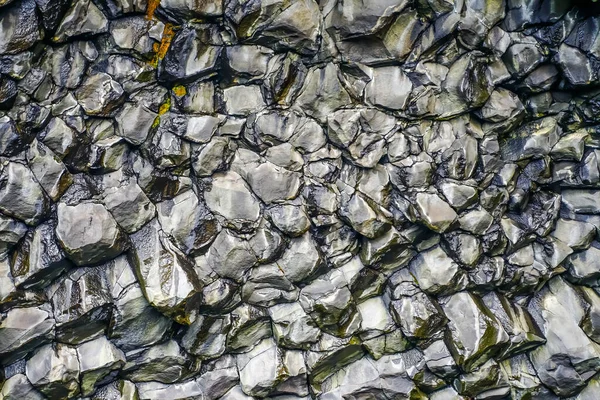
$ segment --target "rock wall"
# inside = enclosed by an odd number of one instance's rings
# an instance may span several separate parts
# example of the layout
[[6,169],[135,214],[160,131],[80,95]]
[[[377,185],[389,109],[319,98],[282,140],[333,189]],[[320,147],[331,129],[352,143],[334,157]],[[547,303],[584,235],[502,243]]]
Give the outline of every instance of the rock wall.
[[600,399],[600,241],[600,90],[600,10],[591,1],[525,0],[0,0],[0,399],[177,400],[500,399]]

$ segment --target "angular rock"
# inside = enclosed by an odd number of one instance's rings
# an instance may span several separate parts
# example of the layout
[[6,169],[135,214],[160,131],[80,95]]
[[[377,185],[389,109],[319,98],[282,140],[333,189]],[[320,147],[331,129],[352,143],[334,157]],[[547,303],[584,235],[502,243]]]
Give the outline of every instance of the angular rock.
[[[481,299],[468,292],[460,292],[440,300],[440,304],[449,321],[447,326],[448,334],[445,341],[458,365],[466,371],[471,371],[481,365],[504,349],[507,344],[509,337],[497,318],[484,304]],[[474,332],[473,327],[479,327]]]
[[54,231],[55,223],[51,222],[39,225],[32,233],[28,234],[25,238],[19,245],[12,257],[11,273],[14,280],[15,285],[25,289],[45,287],[66,270],[72,267],[64,252],[59,246],[56,240],[56,236]]
[[56,229],[56,236],[61,246],[73,262],[78,265],[94,264],[110,260],[123,252],[128,246],[127,239],[112,216],[103,205],[92,203],[81,203],[75,206],[71,206],[61,202],[57,207],[58,223]]
[[123,367],[121,374],[128,379],[136,383],[141,382],[153,382],[170,383],[179,382],[189,377],[198,370],[200,366],[199,362],[195,362],[192,358],[183,351],[175,340],[170,340],[161,344],[155,345],[133,355],[128,357],[127,362]]
[[412,260],[409,268],[415,279],[418,286],[426,293],[436,295],[440,295],[448,294],[462,290],[466,285],[464,272],[460,269],[457,263],[452,260],[440,246],[435,247],[420,253]]
[[40,28],[38,13],[36,11],[36,2],[33,0],[25,0],[13,4],[3,8],[0,14],[0,25],[2,28],[3,34],[0,40],[0,54],[12,54],[19,53],[26,50],[35,44],[35,42],[43,38],[43,32]]
[[228,171],[229,172],[213,175],[211,189],[204,192],[204,196],[207,206],[211,211],[224,217],[227,221],[227,225],[234,229],[242,230],[254,224],[260,216],[260,208],[259,203],[253,195],[244,180],[236,172]]
[[20,399],[43,400],[45,397],[33,387],[27,378],[24,374],[16,374],[9,378],[5,381],[0,392],[0,397],[4,400],[16,400]]
[[93,1],[89,0],[85,0],[73,4],[62,20],[57,29],[52,40],[59,43],[68,41],[69,39],[81,36],[88,36],[103,33],[108,30],[108,21],[106,17]]
[[34,355],[28,360],[26,368],[26,375],[30,382],[41,392],[48,397],[53,398],[67,398],[76,396],[80,393],[79,380],[79,361],[77,357],[76,349],[62,344],[53,345],[49,344],[38,349]]
[[192,264],[181,251],[172,244],[160,227],[157,221],[153,220],[131,236],[132,248],[132,260],[140,286],[148,302],[160,312],[179,323],[185,325],[189,325],[195,316],[202,287]]
[[0,210],[5,214],[22,220],[29,225],[37,225],[49,210],[49,200],[30,169],[19,163],[15,162],[11,162],[4,166],[0,178]]
[[581,390],[586,383],[600,368],[600,360],[599,345],[589,339],[579,326],[585,314],[583,304],[573,288],[566,283],[558,276],[549,281],[546,287],[536,294],[528,309],[548,341],[544,344],[530,352],[530,359],[542,383],[549,387],[557,395],[563,397],[574,395]]
[[204,251],[211,243],[215,238],[218,232],[219,228],[217,221],[200,201],[193,190],[188,190],[170,199],[157,204],[158,217],[158,221],[164,233],[172,238],[174,243],[186,254],[192,254]]
[[452,225],[457,218],[456,212],[443,200],[437,194],[422,193],[418,193],[416,199],[416,205],[421,217],[421,219],[427,227],[437,232],[443,233]]
[[45,308],[35,307],[30,308],[15,308],[9,311],[0,324],[0,357],[3,365],[7,365],[21,358],[34,349],[54,338],[54,320],[51,312]]
[[125,354],[103,336],[99,338],[85,343],[77,347],[77,357],[80,363],[79,370],[81,382],[81,394],[87,396],[93,394],[96,387],[102,384],[104,380],[109,380],[125,363]]
[[97,116],[110,116],[122,102],[124,94],[122,86],[116,81],[112,79],[110,75],[103,73],[98,73],[88,77],[77,90],[75,94],[79,103],[88,115]]

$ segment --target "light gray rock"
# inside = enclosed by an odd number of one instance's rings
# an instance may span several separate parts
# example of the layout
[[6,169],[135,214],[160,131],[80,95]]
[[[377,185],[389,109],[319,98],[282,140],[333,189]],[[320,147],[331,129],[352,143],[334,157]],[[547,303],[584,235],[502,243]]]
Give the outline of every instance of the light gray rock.
[[2,364],[6,365],[17,360],[36,348],[52,339],[54,334],[54,320],[51,312],[47,308],[32,307],[28,308],[15,308],[9,311],[0,324],[0,339],[2,344],[0,348],[0,355],[2,359]]
[[132,144],[135,145],[139,145],[145,141],[158,116],[158,114],[149,109],[145,106],[143,104],[125,103],[115,116],[117,127],[116,133]]
[[189,325],[195,317],[201,291],[201,285],[192,263],[184,254],[173,245],[161,229],[157,221],[153,220],[131,236],[132,248],[132,258],[137,278],[144,295],[150,304],[163,314],[183,325]]
[[420,253],[411,261],[409,268],[415,279],[417,284],[425,293],[432,294],[448,294],[462,290],[466,286],[466,281],[464,273],[460,268],[457,263],[452,260],[440,246],[435,247]]
[[416,205],[421,217],[421,219],[427,227],[437,232],[443,233],[457,220],[457,213],[443,200],[437,194],[423,193],[418,193],[416,197]]
[[[508,336],[498,319],[484,304],[481,299],[470,293],[462,291],[440,300],[440,305],[449,321],[447,327],[449,335],[445,339],[446,343],[457,363],[466,371],[472,371],[503,350],[509,340]],[[472,330],[474,326],[480,327],[476,331]]]
[[57,207],[58,223],[56,229],[57,239],[69,258],[77,265],[82,265],[98,263],[110,260],[123,252],[128,246],[127,239],[112,216],[103,205],[95,203],[81,203],[75,206],[71,206],[61,202]]
[[127,256],[122,255],[106,264],[106,274],[114,308],[111,313],[108,334],[109,339],[125,352],[136,348],[155,344],[161,341],[171,327],[172,321],[161,314],[148,303],[139,284],[135,275],[133,266]]
[[170,383],[179,382],[189,377],[200,368],[199,362],[196,362],[180,348],[179,344],[174,340],[170,340],[163,343],[155,345],[133,355],[128,357],[127,362],[123,367],[121,374],[128,379],[135,383],[144,382],[153,382]]
[[100,385],[106,380],[110,379],[110,375],[119,370],[125,363],[125,354],[120,350],[105,337],[101,336],[100,338],[85,343],[77,347],[77,357],[80,363],[79,368],[81,383],[81,395],[88,396],[95,392],[96,387]]
[[313,321],[304,311],[298,302],[282,304],[275,305],[269,308],[269,314],[273,322],[273,334],[279,346],[284,348],[297,349],[306,349],[313,343],[318,342],[321,332]]
[[261,214],[260,206],[258,201],[251,192],[248,186],[241,176],[234,172],[230,171],[224,173],[219,173],[212,176],[212,185],[210,189],[204,192],[204,197],[207,205],[210,210],[215,213],[222,216],[227,220],[226,225],[231,228],[241,230],[247,229],[256,223]]
[[29,225],[37,225],[49,210],[49,200],[30,169],[20,163],[14,162],[9,162],[3,169],[0,178],[0,210],[5,214],[22,220]]
[[157,209],[158,221],[163,232],[171,238],[176,246],[186,254],[193,254],[204,251],[212,242],[219,232],[219,226],[215,218],[200,200],[193,190],[188,190],[178,195],[171,199],[163,201],[157,204]]
[[378,68],[374,68],[370,74],[371,79],[365,88],[365,97],[368,103],[377,106],[379,106],[393,110],[402,110],[406,107],[408,99],[413,88],[412,82],[399,67],[382,67]]
[[48,397],[53,398],[67,398],[76,396],[80,393],[79,378],[79,362],[75,348],[60,344],[53,345],[49,344],[38,349],[32,357],[28,360],[26,368],[26,375],[30,382],[41,392]]
[[576,394],[597,371],[600,367],[600,362],[598,344],[590,340],[579,326],[585,314],[583,304],[573,288],[566,283],[559,277],[555,277],[538,293],[530,304],[529,309],[547,340],[546,344],[535,349],[530,354],[530,358],[540,380],[556,394],[563,397]]
[[227,350],[234,352],[245,352],[251,349],[262,340],[272,336],[271,322],[265,309],[248,304],[242,304],[231,312],[231,328],[229,331],[227,339]]
[[[156,213],[156,209],[154,205],[138,185],[133,179],[129,179],[122,181],[118,178],[118,182],[110,182],[105,188],[103,192],[103,202],[107,209],[121,228],[128,233],[133,233],[137,231],[154,217]],[[106,177],[106,180],[112,180],[112,177]]]
[[57,201],[68,188],[72,182],[72,176],[67,170],[64,164],[44,145],[35,140],[29,148],[27,155],[28,161],[31,171],[48,196],[54,201]]
[[124,92],[122,86],[116,81],[111,78],[108,74],[103,73],[99,73],[90,76],[86,79],[75,93],[78,101],[87,114],[94,116],[110,116],[116,108],[122,103]]
[[44,396],[34,388],[24,374],[16,374],[9,378],[5,381],[0,392],[0,398],[4,400],[15,400],[24,398],[34,400],[43,400]]

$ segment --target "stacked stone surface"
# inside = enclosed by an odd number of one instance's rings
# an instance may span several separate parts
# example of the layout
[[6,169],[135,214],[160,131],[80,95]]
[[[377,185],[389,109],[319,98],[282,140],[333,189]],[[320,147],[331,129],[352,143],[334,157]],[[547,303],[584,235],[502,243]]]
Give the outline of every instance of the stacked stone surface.
[[169,400],[431,399],[600,400],[600,9],[589,0],[41,0],[0,0],[0,399]]

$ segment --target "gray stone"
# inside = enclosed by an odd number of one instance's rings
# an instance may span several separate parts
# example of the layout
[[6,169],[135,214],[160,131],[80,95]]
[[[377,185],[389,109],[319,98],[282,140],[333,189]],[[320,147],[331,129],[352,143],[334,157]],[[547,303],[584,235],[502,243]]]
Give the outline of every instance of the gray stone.
[[[468,292],[459,292],[439,301],[448,321],[448,330],[449,334],[446,338],[446,343],[458,365],[466,371],[471,371],[483,364],[503,349],[510,339],[497,318],[484,304],[481,299]],[[479,326],[477,330],[473,330],[473,326]]]
[[128,379],[136,383],[143,382],[151,382],[172,383],[181,381],[189,377],[199,369],[200,365],[182,350],[176,341],[170,340],[165,342],[148,348],[143,351],[128,357],[127,362],[123,367],[121,374]]
[[585,314],[583,304],[573,288],[566,283],[559,277],[555,277],[538,293],[530,304],[529,309],[547,339],[546,344],[535,349],[530,354],[530,358],[540,380],[556,394],[562,397],[575,395],[600,368],[600,361],[598,344],[590,340],[579,326]]
[[141,104],[126,103],[115,116],[117,127],[116,133],[132,144],[135,145],[139,145],[145,141],[158,116],[159,115]]
[[371,81],[366,85],[365,92],[365,97],[368,103],[374,105],[396,110],[402,110],[406,107],[408,99],[412,90],[413,86],[411,81],[399,67],[382,67],[373,69],[370,75]]
[[215,213],[222,216],[226,219],[226,225],[234,229],[243,230],[254,225],[260,216],[261,212],[260,206],[258,200],[254,197],[245,181],[236,172],[228,171],[229,172],[214,174],[212,177],[212,184],[210,190],[204,191],[204,197],[207,205],[210,210]]
[[271,322],[265,309],[248,304],[243,304],[231,312],[231,328],[229,331],[227,339],[227,350],[238,353],[245,352],[252,349],[262,340],[272,336]]
[[0,178],[0,210],[5,214],[19,219],[30,225],[37,225],[49,210],[49,200],[30,169],[19,163],[11,162],[4,166]]
[[25,289],[46,287],[53,280],[73,265],[68,261],[64,252],[57,243],[54,231],[55,223],[40,224],[35,230],[27,235],[21,242],[12,257],[11,272],[15,285]]
[[79,361],[79,370],[81,382],[81,395],[88,396],[95,392],[95,388],[100,385],[108,378],[111,373],[116,372],[125,364],[125,354],[103,336],[102,337],[85,343],[77,347],[77,357]]
[[117,82],[112,79],[110,75],[103,73],[99,73],[90,76],[86,79],[75,93],[78,101],[87,114],[95,116],[110,116],[116,108],[120,105],[123,99],[124,93],[122,86]]
[[72,182],[72,176],[67,170],[65,166],[52,151],[43,144],[35,140],[29,148],[27,155],[28,161],[31,171],[48,196],[54,201],[57,201],[68,188]]
[[34,355],[28,360],[26,368],[26,375],[30,382],[41,392],[48,397],[53,398],[67,398],[76,396],[80,393],[79,378],[79,361],[77,357],[76,349],[62,344],[53,345],[49,344],[38,349]]
[[111,182],[106,182],[103,194],[103,202],[107,209],[121,228],[128,233],[133,233],[138,230],[155,216],[156,210],[154,205],[134,180],[128,179],[121,181],[119,176],[112,177],[106,176],[105,180]]
[[563,43],[559,48],[558,57],[558,63],[562,70],[565,76],[571,84],[576,86],[581,85],[585,85],[597,79],[597,73],[590,61],[583,52],[576,48]]
[[26,50],[35,44],[35,42],[43,38],[43,32],[40,28],[39,17],[36,11],[36,3],[32,0],[25,0],[3,8],[0,18],[0,25],[2,28],[3,34],[0,40],[0,54],[15,54]]
[[57,239],[69,258],[77,265],[82,265],[98,263],[110,260],[123,252],[128,246],[126,238],[114,219],[104,206],[94,203],[84,203],[74,206],[70,206],[60,202],[57,209],[58,221],[56,229]]
[[106,273],[109,287],[114,307],[110,316],[109,330],[107,335],[112,342],[125,351],[133,350],[138,347],[152,345],[161,341],[171,327],[172,321],[161,314],[153,307],[147,301],[140,286],[137,282],[133,267],[127,257],[123,255],[111,261],[106,266]]
[[226,316],[222,318],[199,315],[196,319],[186,330],[181,340],[182,347],[189,353],[197,356],[202,359],[211,359],[222,355],[225,351],[226,342],[230,324],[230,317]]
[[9,311],[0,324],[0,339],[2,344],[0,348],[0,355],[2,359],[2,364],[6,365],[21,358],[29,353],[30,351],[51,340],[54,334],[54,320],[51,312],[44,308],[34,307],[29,308],[15,308]]
[[273,334],[279,346],[291,349],[306,349],[313,343],[318,342],[321,332],[313,321],[304,311],[298,302],[293,303],[281,304],[275,305],[269,308],[269,314],[273,322]]
[[424,193],[418,193],[416,197],[416,205],[421,217],[421,219],[428,228],[441,233],[446,231],[457,219],[457,214],[449,205],[436,194]]
[[189,325],[195,317],[201,291],[201,285],[192,263],[185,255],[172,244],[155,219],[131,236],[133,256],[133,262],[137,278],[144,295],[150,304],[165,315],[184,325]]
[[95,4],[90,0],[85,0],[72,5],[72,6],[66,14],[58,27],[52,40],[56,42],[65,42],[72,38],[85,35],[94,35],[106,32],[108,29],[108,21],[106,17]]
[[16,374],[9,378],[5,381],[0,392],[0,398],[4,400],[16,400],[20,399],[43,400],[44,396],[34,388],[24,374]]
[[193,254],[204,251],[212,242],[215,238],[219,230],[219,226],[215,218],[209,211],[204,204],[202,204],[193,190],[188,190],[178,195],[171,199],[163,201],[157,204],[158,221],[164,233],[172,238],[175,245],[186,254]]
[[409,267],[416,280],[417,285],[425,292],[431,294],[447,294],[462,290],[466,284],[464,273],[459,267],[444,251],[441,247],[437,246],[436,247],[418,254],[411,262]]
[[56,336],[62,343],[78,344],[99,336],[103,334],[108,324],[111,310],[111,298],[106,277],[101,269],[94,268],[74,269],[74,270],[51,285],[46,290],[46,296],[51,299],[56,323]]

